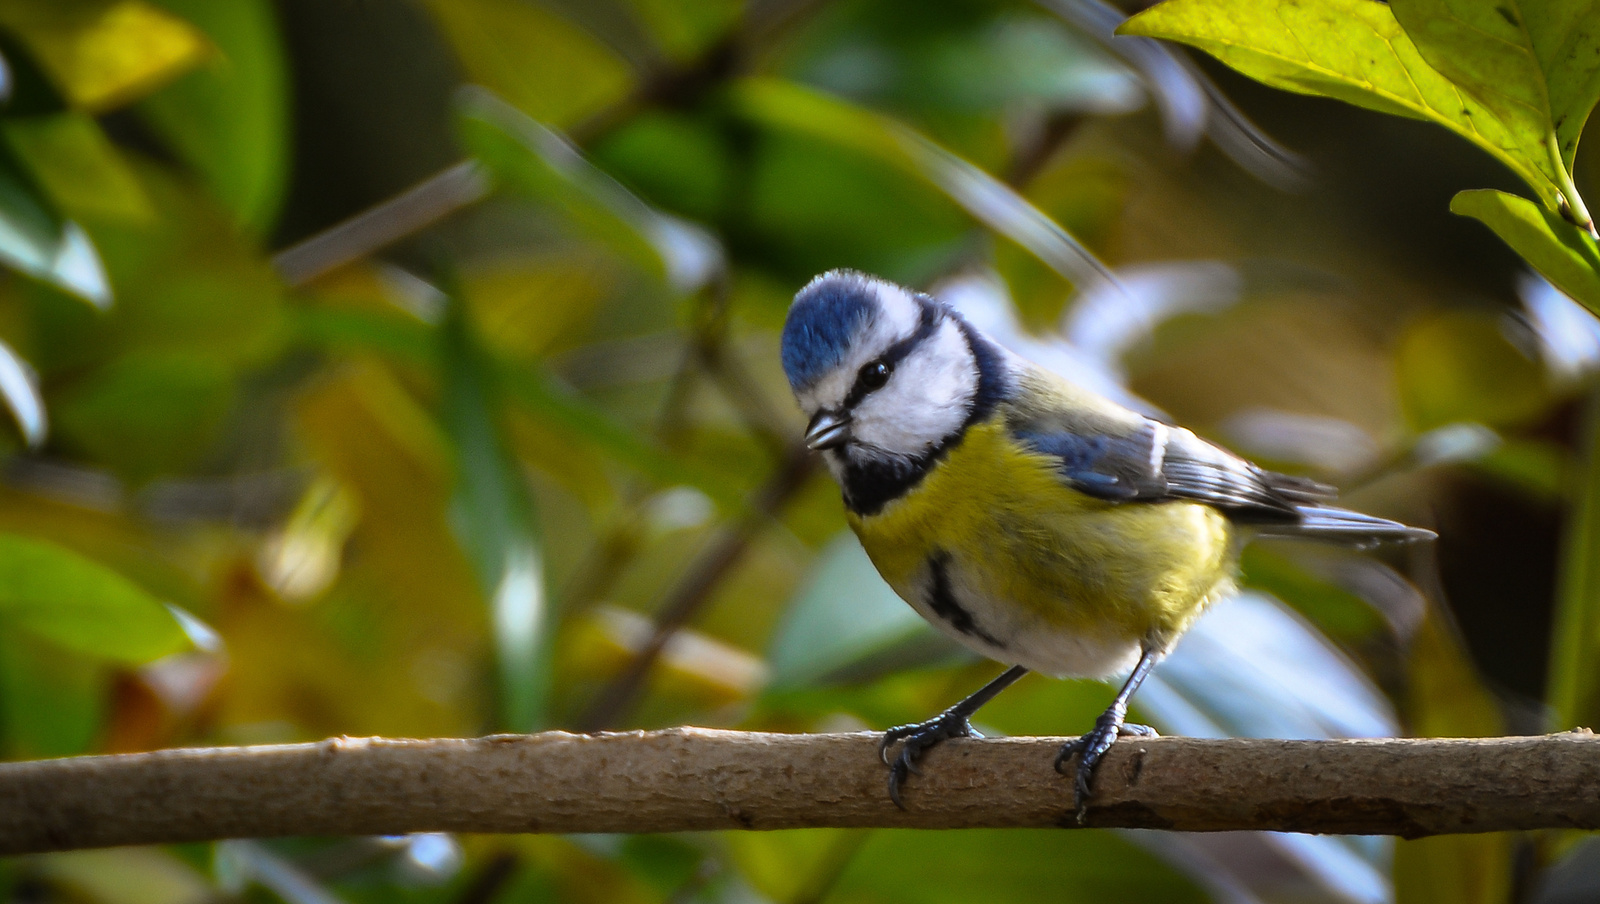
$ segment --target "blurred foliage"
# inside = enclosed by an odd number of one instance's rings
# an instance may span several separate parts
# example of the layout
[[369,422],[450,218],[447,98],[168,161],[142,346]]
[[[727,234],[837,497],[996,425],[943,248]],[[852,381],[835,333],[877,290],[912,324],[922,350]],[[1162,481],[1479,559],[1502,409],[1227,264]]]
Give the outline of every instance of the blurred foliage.
[[[1134,701],[1140,717],[1172,732],[1209,736],[1489,735],[1600,722],[1599,326],[1600,260],[1582,198],[1597,150],[1578,141],[1600,88],[1600,24],[1579,0],[1439,4],[1426,0],[1166,0],[1123,30],[1190,43],[1281,94],[1148,37],[1109,37],[1123,15],[1092,0],[361,0],[9,0],[0,14],[0,393],[11,416],[0,428],[0,751],[9,758],[372,734],[410,736],[689,723],[779,731],[881,728],[933,714],[996,673],[931,631],[882,584],[845,528],[833,483],[792,453],[801,426],[776,361],[777,333],[794,290],[821,269],[853,266],[934,291],[1020,353],[1270,464],[1341,485],[1351,506],[1437,528],[1435,547],[1359,552],[1272,542],[1245,551],[1242,595],[1208,614]],[[1600,885],[1600,857],[1570,836],[1468,836],[1418,841],[1126,832],[816,831],[681,836],[301,839],[91,852],[0,862],[0,896],[14,901],[863,902],[1106,900],[1322,902],[1582,901]],[[1028,677],[981,714],[986,731],[1070,734],[1088,725],[1110,696],[1102,684]]]

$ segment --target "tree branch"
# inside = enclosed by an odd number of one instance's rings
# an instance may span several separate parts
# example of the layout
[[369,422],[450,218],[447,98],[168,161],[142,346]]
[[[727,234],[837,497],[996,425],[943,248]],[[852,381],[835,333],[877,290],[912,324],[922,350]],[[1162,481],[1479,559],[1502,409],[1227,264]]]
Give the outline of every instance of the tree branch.
[[[184,750],[0,764],[0,854],[242,837],[391,834],[425,831],[489,833],[657,832],[812,827],[1074,827],[1070,781],[1053,772],[1052,760],[1063,739],[1029,738],[951,741],[933,751],[906,790],[906,812],[889,803],[875,733],[786,735],[685,728],[662,731],[585,735],[557,732],[463,740],[335,739],[315,744]],[[1116,744],[1100,767],[1086,825],[1203,831],[1248,830],[1407,835],[1600,826],[1600,739],[1582,730],[1553,736],[1460,740],[1279,741],[1275,740],[1126,739]]]

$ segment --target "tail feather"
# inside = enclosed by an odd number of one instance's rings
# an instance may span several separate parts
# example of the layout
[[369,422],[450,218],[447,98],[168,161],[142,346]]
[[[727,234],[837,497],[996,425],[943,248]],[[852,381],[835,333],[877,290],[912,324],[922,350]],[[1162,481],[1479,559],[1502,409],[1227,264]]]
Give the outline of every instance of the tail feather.
[[1298,521],[1261,525],[1259,535],[1268,537],[1313,539],[1362,545],[1379,542],[1411,542],[1434,539],[1437,535],[1433,531],[1345,509],[1323,505],[1297,505]]
[[1259,474],[1264,483],[1277,495],[1286,501],[1298,504],[1316,505],[1330,501],[1337,497],[1338,492],[1335,487],[1304,477],[1283,474],[1278,472],[1264,471]]

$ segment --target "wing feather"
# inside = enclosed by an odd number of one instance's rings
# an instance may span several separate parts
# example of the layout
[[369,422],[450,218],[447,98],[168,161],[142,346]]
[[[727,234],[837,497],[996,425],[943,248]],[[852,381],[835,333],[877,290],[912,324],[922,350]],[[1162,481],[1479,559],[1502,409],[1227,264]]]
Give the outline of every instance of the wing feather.
[[1310,538],[1361,545],[1379,541],[1408,541],[1432,538],[1434,532],[1330,505],[1337,495],[1334,488],[1311,479],[1267,471],[1181,427],[1168,425],[1103,401],[1095,405],[1040,405],[1041,400],[1067,391],[1057,385],[1032,386],[1039,394],[1010,409],[1006,418],[1015,437],[1025,446],[1052,459],[1063,482],[1086,495],[1116,503],[1149,503],[1181,499],[1215,506],[1237,523],[1255,525],[1264,536]]
[[1240,519],[1282,521],[1298,518],[1295,503],[1313,503],[1331,498],[1331,490],[1311,481],[1271,473],[1197,437],[1190,431],[1143,418],[1131,432],[1119,436],[1104,433],[1086,434],[1064,429],[1046,432],[1019,430],[1016,437],[1033,450],[1057,459],[1057,471],[1067,484],[1088,495],[1115,502],[1151,502],[1169,499],[1187,499],[1215,506]]

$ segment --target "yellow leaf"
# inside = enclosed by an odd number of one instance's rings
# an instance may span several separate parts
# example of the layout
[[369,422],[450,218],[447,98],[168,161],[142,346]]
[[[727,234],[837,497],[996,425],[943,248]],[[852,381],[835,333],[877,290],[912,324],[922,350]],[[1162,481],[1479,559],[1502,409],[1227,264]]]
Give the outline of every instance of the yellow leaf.
[[210,46],[202,34],[187,23],[142,0],[32,0],[0,5],[0,23],[20,36],[72,105],[92,113],[109,110],[142,96],[195,65],[208,53]]
[[532,117],[558,127],[567,126],[624,98],[633,79],[625,63],[598,41],[560,16],[522,0],[428,0],[428,5],[458,55],[470,79],[490,88]]

